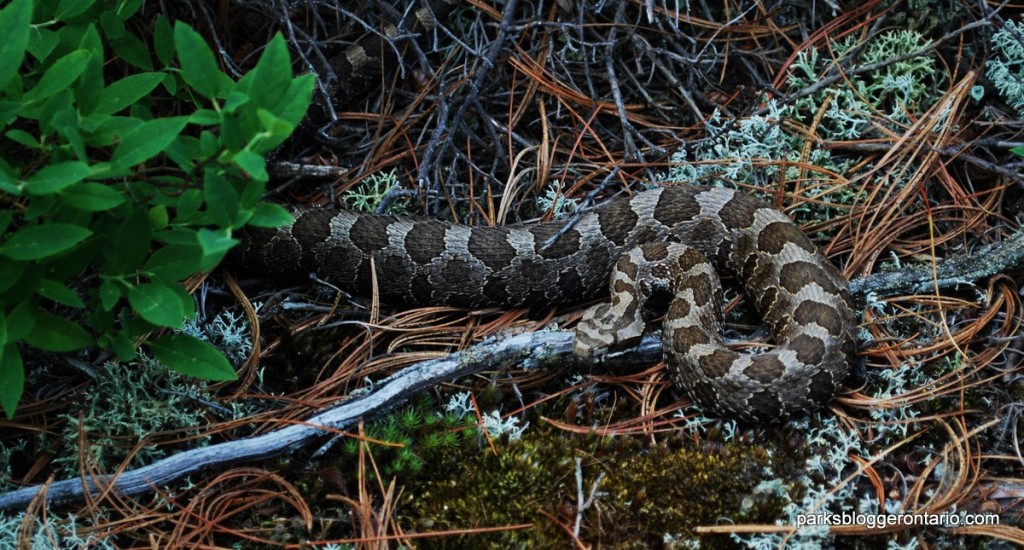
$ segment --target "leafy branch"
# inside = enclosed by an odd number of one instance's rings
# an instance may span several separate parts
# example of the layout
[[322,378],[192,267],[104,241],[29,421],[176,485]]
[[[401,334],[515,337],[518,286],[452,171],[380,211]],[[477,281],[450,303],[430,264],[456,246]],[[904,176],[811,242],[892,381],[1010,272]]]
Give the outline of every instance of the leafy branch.
[[[113,350],[122,361],[136,358],[138,343],[176,372],[212,380],[234,380],[236,372],[213,346],[190,335],[170,332],[147,340],[149,334],[182,327],[194,314],[193,299],[181,284],[186,277],[214,268],[237,241],[231,234],[244,226],[275,227],[288,223],[291,217],[282,207],[261,201],[268,178],[264,155],[284,141],[307,112],[313,84],[312,74],[292,78],[290,56],[282,36],[273,37],[252,69],[236,81],[220,70],[217,59],[201,35],[187,25],[156,18],[151,48],[124,23],[140,9],[140,1],[85,0],[52,2],[14,1],[0,11],[0,140],[0,358],[0,406],[12,418],[24,388],[24,356],[32,347],[46,352],[69,352],[96,346]],[[163,113],[169,96],[176,109],[194,107],[190,113]]]

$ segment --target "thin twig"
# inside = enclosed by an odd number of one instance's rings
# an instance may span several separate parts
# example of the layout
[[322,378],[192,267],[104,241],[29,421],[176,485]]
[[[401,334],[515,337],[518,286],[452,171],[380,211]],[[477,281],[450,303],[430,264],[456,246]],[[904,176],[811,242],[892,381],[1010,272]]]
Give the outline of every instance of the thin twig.
[[584,512],[590,508],[594,503],[598,494],[598,487],[605,477],[607,473],[603,470],[600,471],[597,478],[592,483],[586,498],[584,500],[583,486],[582,460],[579,456],[575,460],[575,474],[577,486],[577,511],[574,524],[573,535],[578,540]]

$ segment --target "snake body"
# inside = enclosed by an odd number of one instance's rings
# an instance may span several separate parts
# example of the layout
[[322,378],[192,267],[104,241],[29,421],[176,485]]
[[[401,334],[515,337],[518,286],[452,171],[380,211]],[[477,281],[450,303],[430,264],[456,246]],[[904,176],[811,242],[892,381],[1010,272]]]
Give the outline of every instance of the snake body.
[[[577,329],[575,353],[587,357],[636,340],[645,331],[644,306],[649,297],[667,294],[672,297],[663,326],[664,356],[674,380],[699,406],[713,415],[759,421],[785,419],[825,405],[836,395],[848,371],[848,360],[854,346],[855,318],[846,281],[788,217],[741,192],[722,188],[682,186],[654,188],[585,212],[568,227],[564,221],[507,227],[472,227],[435,220],[384,216],[316,208],[297,210],[294,223],[286,228],[248,232],[235,255],[235,264],[277,275],[313,272],[352,293],[368,297],[375,289],[384,302],[414,305],[447,305],[464,307],[569,304],[594,299],[610,286],[612,301],[589,308]],[[736,272],[773,334],[777,345],[772,351],[752,355],[735,352],[725,346],[721,335],[722,291],[715,269]]]

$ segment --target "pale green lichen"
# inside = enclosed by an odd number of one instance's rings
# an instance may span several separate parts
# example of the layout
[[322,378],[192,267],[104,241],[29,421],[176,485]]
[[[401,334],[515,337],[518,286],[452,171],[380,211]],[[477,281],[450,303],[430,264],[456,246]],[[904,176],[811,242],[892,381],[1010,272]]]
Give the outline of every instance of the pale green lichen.
[[545,187],[544,194],[536,198],[536,203],[540,211],[544,212],[551,211],[555,219],[560,219],[576,211],[579,206],[579,201],[565,197],[561,192],[558,186],[552,183]]
[[[201,312],[197,312],[196,318],[186,320],[181,332],[185,333],[208,342],[219,349],[234,366],[239,366],[247,360],[253,348],[252,332],[247,319],[242,315],[230,310],[223,310],[212,319],[206,320],[200,317]],[[253,305],[258,314],[262,304],[256,301]]]
[[[168,455],[168,449],[154,445],[139,445],[159,432],[180,431],[179,437],[193,437],[188,445],[195,447],[207,444],[211,436],[201,434],[207,411],[199,405],[212,401],[209,395],[198,391],[179,375],[169,371],[160,362],[141,356],[137,364],[104,363],[102,381],[86,386],[61,417],[65,423],[60,435],[61,448],[53,462],[59,478],[75,477],[79,471],[78,462],[83,452],[87,460],[113,468],[133,452],[132,465],[138,467]],[[88,449],[80,449],[78,443],[82,431],[89,444]]]
[[[835,217],[836,212],[828,203],[851,204],[857,196],[843,187],[830,191],[831,174],[848,172],[851,161],[835,158],[829,150],[812,146],[807,153],[807,158],[803,158],[804,136],[786,130],[782,121],[796,117],[794,109],[769,99],[766,104],[766,113],[737,120],[726,119],[717,110],[705,123],[705,138],[677,151],[671,158],[671,167],[658,180],[663,183],[686,182],[733,187],[741,183],[749,190],[750,186],[763,189],[766,195],[773,191],[777,181],[795,181],[802,177],[801,189],[804,196],[815,198],[815,202],[790,212],[799,223],[808,220],[826,220]],[[808,170],[802,173],[800,166],[818,166],[819,170]]]
[[[869,73],[849,73],[835,85],[824,88],[795,102],[791,115],[806,123],[817,117],[822,106],[829,103],[817,127],[818,134],[825,139],[840,141],[856,140],[873,133],[873,123],[882,123],[894,128],[909,121],[908,114],[926,111],[939,97],[944,77],[941,71],[936,71],[936,61],[934,55],[926,50],[927,42],[919,32],[911,30],[894,30],[879,34],[862,45],[853,37],[831,44],[832,50],[827,57],[814,48],[800,52],[791,69],[787,85],[795,90],[810,86],[837,70],[836,63],[857,46],[863,46],[856,66],[886,65]],[[895,62],[889,62],[898,58],[904,58]]]
[[[848,174],[858,158],[843,155],[815,141],[807,145],[807,131],[811,129],[819,140],[840,142],[858,140],[877,135],[879,124],[897,131],[910,122],[907,113],[919,113],[931,107],[940,96],[945,77],[936,68],[936,58],[927,48],[928,42],[919,32],[912,30],[893,30],[880,34],[861,44],[853,37],[830,44],[831,50],[808,49],[800,52],[790,68],[786,88],[796,91],[809,87],[836,72],[838,60],[860,48],[856,66],[885,65],[867,73],[851,72],[834,84],[800,98],[788,105],[782,105],[773,99],[766,99],[761,113],[738,119],[725,118],[717,110],[704,123],[704,139],[695,141],[673,154],[671,168],[658,180],[662,182],[685,182],[762,189],[768,194],[774,192],[778,182],[794,182],[802,196],[813,199],[788,212],[798,223],[827,221],[845,213],[845,207],[864,199],[864,191],[836,184],[836,174]],[[885,173],[886,185],[903,186],[912,178],[914,171],[908,168]],[[936,128],[943,123],[943,116],[936,116]],[[794,121],[805,126],[800,128],[785,121]]]
[[0,550],[19,550],[23,548],[30,548],[34,550],[56,550],[113,549],[118,547],[103,534],[91,533],[84,535],[79,532],[83,527],[79,523],[79,518],[70,513],[64,520],[50,513],[42,517],[37,516],[31,521],[27,536],[22,537],[22,526],[25,512],[14,515],[0,514]]
[[986,75],[1005,102],[1020,113],[1024,113],[1024,31],[1022,25],[1012,20],[1006,20],[1004,26],[992,36],[992,55],[985,61]]
[[[342,201],[348,209],[366,212],[375,212],[385,197],[393,190],[400,186],[397,171],[393,170],[388,172],[381,172],[369,175],[358,187],[348,190],[342,196]],[[405,206],[399,202],[392,202],[386,213],[391,214],[401,214],[406,213]]]
[[[793,483],[787,483],[771,470],[765,470],[762,482],[753,489],[753,497],[768,496],[784,501],[778,524],[795,525],[799,514],[836,514],[856,510],[863,514],[897,514],[906,512],[903,501],[897,498],[878,502],[873,495],[863,490],[862,475],[846,479],[860,467],[852,457],[862,457],[868,461],[877,450],[886,448],[923,429],[922,425],[912,420],[920,414],[918,408],[927,404],[919,404],[871,410],[872,422],[861,430],[846,428],[835,416],[825,415],[790,422],[788,426],[791,431],[805,434],[809,452]],[[904,367],[897,369],[877,369],[869,373],[864,393],[881,398],[893,397],[931,384],[934,379],[925,375],[921,368]],[[835,537],[820,525],[801,528],[791,536],[774,533],[732,536],[733,540],[749,548],[777,548],[785,538],[787,547],[812,548],[832,545]],[[895,534],[888,542],[889,546],[908,543]],[[743,433],[744,437],[753,438],[753,433]],[[867,441],[868,432],[874,436]]]
[[766,185],[770,181],[778,178],[779,167],[771,163],[792,159],[799,149],[799,139],[782,131],[781,122],[787,110],[774,101],[768,101],[766,114],[753,116],[738,120],[726,119],[717,109],[705,123],[705,137],[692,144],[693,160],[685,147],[672,155],[670,170],[658,180],[662,182],[675,182],[686,181],[710,184],[737,182]]
[[19,457],[26,457],[28,440],[26,439],[17,439],[10,442],[6,442],[0,445],[0,491],[6,491],[15,489],[16,487],[12,480],[14,475],[13,466]]

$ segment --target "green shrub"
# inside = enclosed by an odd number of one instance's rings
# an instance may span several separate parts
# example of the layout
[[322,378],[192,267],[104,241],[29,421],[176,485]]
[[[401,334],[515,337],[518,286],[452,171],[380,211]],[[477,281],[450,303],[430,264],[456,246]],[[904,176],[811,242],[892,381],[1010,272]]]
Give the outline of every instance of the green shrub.
[[140,341],[156,357],[177,372],[212,380],[234,379],[235,374],[225,358],[210,345],[188,334],[170,333],[144,341],[147,334],[164,329],[179,329],[194,313],[194,302],[180,282],[194,273],[213,269],[235,243],[231,232],[245,226],[274,227],[291,220],[284,208],[260,201],[268,179],[264,156],[289,136],[308,108],[313,82],[311,74],[292,79],[290,55],[280,34],[269,42],[255,66],[236,82],[219,70],[216,57],[201,36],[186,25],[156,17],[148,44],[126,23],[141,7],[142,0],[14,0],[0,11],[0,198],[0,404],[11,417],[25,385],[22,353],[30,347],[52,352],[69,352],[93,346],[112,349],[123,361],[134,358]]

